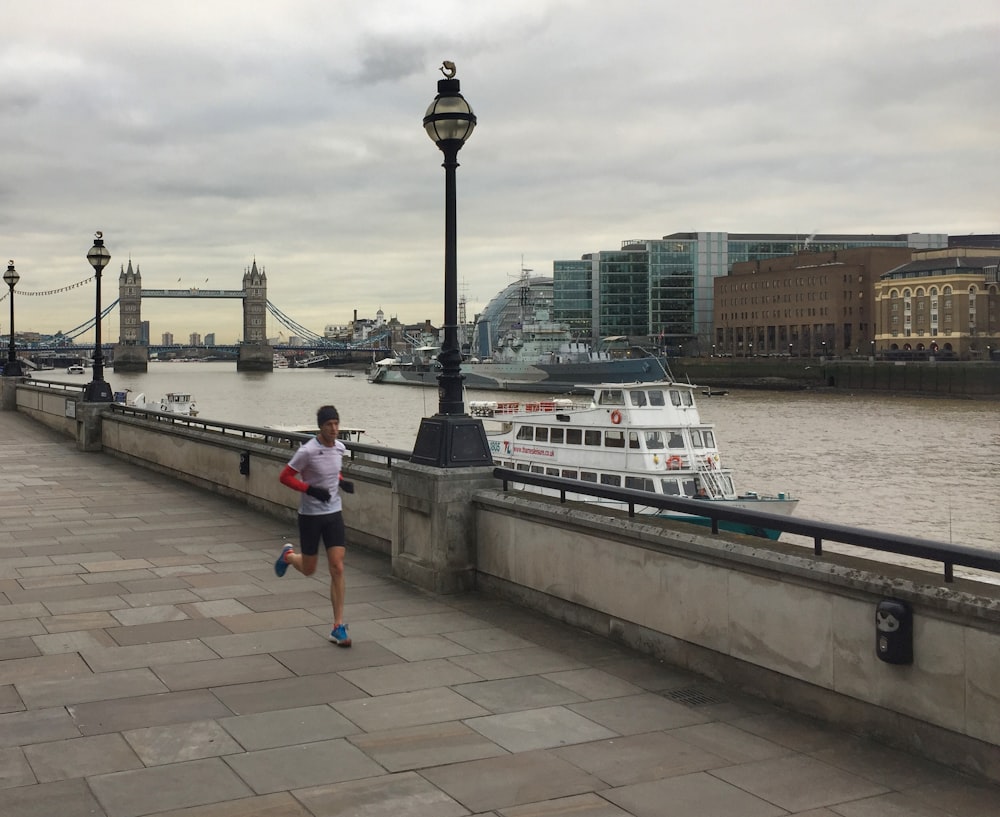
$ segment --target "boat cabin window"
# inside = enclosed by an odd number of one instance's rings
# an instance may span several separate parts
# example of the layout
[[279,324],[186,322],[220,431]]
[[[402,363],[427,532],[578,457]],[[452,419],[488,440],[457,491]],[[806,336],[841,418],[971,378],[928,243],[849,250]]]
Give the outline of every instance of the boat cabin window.
[[602,390],[598,403],[601,405],[612,405],[621,406],[625,405],[623,393],[619,388],[614,390]]
[[624,432],[617,430],[609,430],[605,432],[605,437],[604,441],[605,447],[612,448],[625,448],[625,437]]
[[695,448],[703,448],[704,446],[701,431],[692,428],[691,432],[692,443]]
[[601,434],[600,430],[594,429],[587,429],[584,433],[584,445],[589,446],[601,446]]
[[600,478],[600,484],[613,487],[621,487],[621,479],[620,475],[614,474],[602,474]]
[[566,430],[566,443],[572,445],[582,445],[582,430],[571,428]]
[[526,440],[530,441],[533,440],[533,427],[529,426],[522,426],[518,428],[516,435],[516,439],[521,440]]
[[667,496],[676,496],[680,494],[680,489],[676,479],[662,479],[661,483],[663,494]]
[[637,490],[641,490],[651,492],[655,491],[652,479],[644,477],[629,477],[628,475],[625,479],[625,485],[624,487]]
[[670,431],[669,435],[668,447],[672,449],[684,449],[684,442],[682,434],[677,431]]
[[633,406],[640,407],[647,405],[646,393],[643,391],[631,391],[629,394],[630,401]]
[[637,432],[630,431],[628,435],[628,445],[629,449],[636,450],[640,449],[639,436]]
[[716,446],[714,438],[714,433],[710,430],[704,430],[703,433],[705,442],[705,446],[711,448],[715,448]]
[[647,450],[660,450],[664,448],[664,443],[660,431],[645,431],[646,445]]
[[649,405],[654,406],[661,407],[665,406],[665,398],[662,390],[648,390]]
[[577,471],[568,469],[563,469],[561,473],[561,477],[568,479],[578,479],[579,477]]
[[518,463],[516,467],[518,471],[529,471],[529,467],[528,464],[524,463]]
[[688,407],[693,406],[693,397],[691,391],[685,391],[681,393],[683,405]]
[[669,392],[672,405],[679,407],[681,404],[681,393],[677,390],[671,390]]
[[535,430],[535,441],[548,442],[548,429],[544,427],[537,427]]
[[697,480],[693,478],[682,479],[683,493],[687,496],[694,496],[697,489]]
[[544,470],[542,466],[535,465],[530,467],[530,472],[536,474],[544,474]]
[[584,471],[580,471],[580,477],[581,481],[596,483],[598,480],[597,474],[594,472]]
[[560,428],[554,428],[550,430],[550,442],[555,443],[564,443],[564,429]]
[[546,467],[545,472],[547,476],[551,476],[560,477],[560,469],[553,467]]

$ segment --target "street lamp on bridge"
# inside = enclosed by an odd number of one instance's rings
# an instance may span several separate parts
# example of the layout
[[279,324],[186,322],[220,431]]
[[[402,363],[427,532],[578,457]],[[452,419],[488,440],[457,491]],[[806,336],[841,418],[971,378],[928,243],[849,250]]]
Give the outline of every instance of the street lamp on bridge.
[[457,154],[476,126],[477,118],[460,92],[460,82],[455,77],[456,70],[453,62],[445,61],[440,69],[446,78],[438,81],[438,94],[428,108],[423,122],[426,132],[444,154],[445,188],[444,338],[438,360],[442,368],[438,378],[439,407],[437,414],[421,421],[410,462],[439,467],[453,467],[491,465],[492,461],[481,420],[465,414],[462,389],[461,356],[458,340],[457,217],[456,184]]
[[24,374],[22,365],[16,356],[14,320],[14,289],[20,277],[14,266],[14,261],[11,259],[2,280],[9,286],[10,311],[9,332],[9,345],[7,362],[3,369],[3,377],[20,377]]
[[96,281],[95,338],[95,347],[92,372],[94,378],[85,386],[84,395],[84,400],[88,402],[111,402],[113,398],[110,385],[104,381],[103,368],[104,361],[103,357],[101,333],[101,278],[103,269],[110,260],[110,252],[104,247],[103,235],[101,231],[96,231],[94,244],[87,254],[87,259],[95,271]]

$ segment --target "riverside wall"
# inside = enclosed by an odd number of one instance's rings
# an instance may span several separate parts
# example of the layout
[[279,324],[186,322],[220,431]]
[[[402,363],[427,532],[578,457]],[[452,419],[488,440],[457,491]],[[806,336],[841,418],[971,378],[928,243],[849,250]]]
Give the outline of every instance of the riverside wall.
[[824,389],[968,398],[1000,399],[1000,361],[896,361],[857,359],[761,358],[670,358],[669,363],[673,375],[679,379],[714,388],[739,388],[781,390]]
[[[1000,587],[968,580],[945,583],[940,575],[847,556],[825,555],[822,559],[799,547],[729,534],[714,536],[702,529],[664,520],[595,513],[585,506],[503,489],[481,472],[469,486],[449,469],[438,478],[433,469],[355,457],[346,468],[358,491],[343,498],[351,543],[391,555],[397,576],[432,590],[473,588],[506,598],[783,706],[1000,782],[1000,608]],[[291,449],[137,412],[79,403],[67,410],[67,395],[43,397],[40,387],[17,386],[17,408],[91,450],[98,450],[231,498],[259,511],[294,520],[295,496],[277,481]],[[901,665],[884,663],[876,655],[875,605],[886,598],[907,602],[913,614],[913,662]]]

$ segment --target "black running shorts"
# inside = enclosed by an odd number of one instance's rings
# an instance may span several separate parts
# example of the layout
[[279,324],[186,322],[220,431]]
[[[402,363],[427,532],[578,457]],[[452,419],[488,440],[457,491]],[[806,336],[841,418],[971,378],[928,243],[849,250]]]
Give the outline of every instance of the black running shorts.
[[346,540],[345,528],[342,513],[338,511],[334,513],[318,515],[298,515],[298,519],[301,551],[303,555],[314,556],[318,554],[318,548],[321,540],[328,551],[332,547],[344,547]]

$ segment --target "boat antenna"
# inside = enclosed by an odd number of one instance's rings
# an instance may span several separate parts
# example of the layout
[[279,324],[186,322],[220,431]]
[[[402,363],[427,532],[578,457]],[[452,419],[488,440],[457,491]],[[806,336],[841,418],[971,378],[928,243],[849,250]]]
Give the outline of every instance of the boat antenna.
[[522,254],[521,261],[521,286],[519,295],[520,319],[521,329],[524,329],[526,313],[526,308],[530,299],[530,280],[529,275],[533,270],[524,266],[524,258]]

